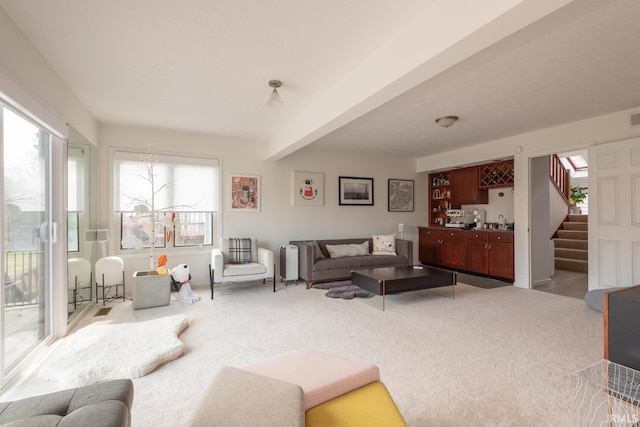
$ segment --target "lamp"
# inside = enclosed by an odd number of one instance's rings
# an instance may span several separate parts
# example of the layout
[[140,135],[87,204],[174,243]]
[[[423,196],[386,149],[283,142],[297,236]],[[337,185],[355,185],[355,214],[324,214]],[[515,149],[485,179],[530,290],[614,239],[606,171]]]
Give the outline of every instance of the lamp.
[[405,228],[405,224],[401,223],[399,224],[398,225],[398,230],[400,237],[400,239],[403,239],[404,237]]
[[278,80],[270,80],[268,83],[269,86],[273,88],[273,90],[266,104],[267,106],[274,107],[279,107],[284,106],[284,102],[281,99],[277,89],[282,86],[282,82]]
[[442,127],[447,128],[451,126],[458,120],[458,116],[445,116],[443,117],[437,118],[435,121],[438,125]]

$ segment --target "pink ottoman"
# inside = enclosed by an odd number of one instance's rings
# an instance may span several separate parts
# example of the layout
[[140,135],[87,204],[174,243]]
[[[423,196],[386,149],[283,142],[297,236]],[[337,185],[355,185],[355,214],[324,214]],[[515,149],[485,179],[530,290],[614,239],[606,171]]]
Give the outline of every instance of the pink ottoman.
[[380,374],[377,366],[347,358],[341,357],[307,349],[300,349],[291,352],[271,357],[256,363],[245,366],[241,369],[273,378],[299,385],[304,393],[304,405],[305,411],[370,383],[380,380]]

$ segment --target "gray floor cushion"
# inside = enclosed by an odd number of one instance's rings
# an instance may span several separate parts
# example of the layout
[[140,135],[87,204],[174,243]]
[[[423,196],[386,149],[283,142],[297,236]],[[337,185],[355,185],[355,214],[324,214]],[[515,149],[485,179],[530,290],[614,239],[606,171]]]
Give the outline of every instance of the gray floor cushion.
[[586,305],[592,309],[599,312],[603,312],[603,297],[604,293],[610,292],[623,288],[617,287],[613,287],[609,288],[604,288],[594,289],[587,292],[584,298]]

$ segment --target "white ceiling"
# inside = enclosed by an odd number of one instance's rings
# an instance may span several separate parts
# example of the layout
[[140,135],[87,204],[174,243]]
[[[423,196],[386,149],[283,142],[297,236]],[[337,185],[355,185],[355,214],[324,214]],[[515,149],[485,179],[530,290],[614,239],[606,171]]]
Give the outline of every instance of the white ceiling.
[[[177,2],[173,0],[0,0],[0,6],[46,59],[99,122],[141,125],[268,141],[295,123],[336,85],[431,6],[441,6],[437,0],[335,0],[313,1],[291,0],[190,0]],[[640,106],[640,0],[577,0],[461,61],[381,105],[372,107],[348,123],[327,130],[304,142],[317,149],[360,151],[417,157]],[[266,84],[271,78],[284,81],[280,92],[286,105],[278,110],[264,106],[271,90]],[[443,129],[434,124],[435,117],[454,114],[461,118],[452,128]],[[437,19],[456,21],[453,15]]]

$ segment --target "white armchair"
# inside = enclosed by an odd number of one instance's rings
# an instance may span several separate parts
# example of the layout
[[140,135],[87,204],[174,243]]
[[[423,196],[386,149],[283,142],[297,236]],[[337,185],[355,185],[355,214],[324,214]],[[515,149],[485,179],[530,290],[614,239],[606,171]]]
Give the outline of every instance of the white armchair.
[[265,284],[267,279],[273,279],[273,291],[275,292],[276,283],[274,257],[273,252],[265,248],[258,247],[256,238],[251,238],[251,262],[234,264],[229,262],[229,238],[223,238],[220,242],[220,247],[212,250],[211,254],[210,275],[211,299],[214,297],[214,285],[217,283],[244,282],[262,280]]
[[[120,299],[125,300],[125,277],[124,262],[120,257],[114,256],[100,258],[95,264],[96,284],[96,304],[102,298],[104,307],[106,301],[110,301],[116,299]],[[108,294],[113,287],[115,287],[115,295],[109,296]],[[122,287],[122,295],[119,295],[118,291],[118,287]],[[102,295],[100,298],[99,288],[102,288]]]

